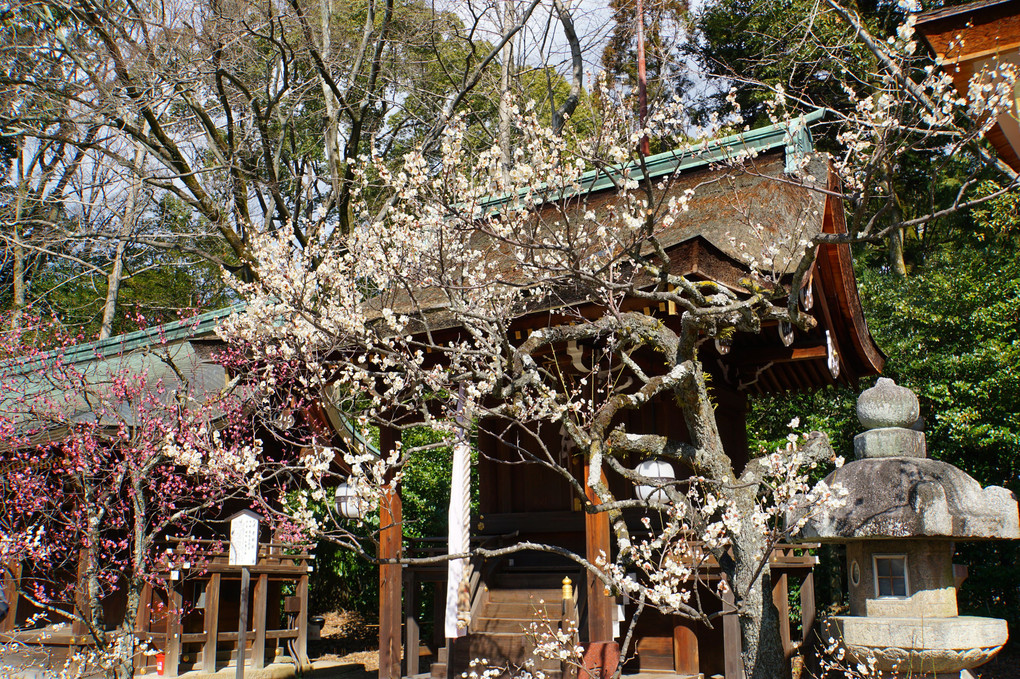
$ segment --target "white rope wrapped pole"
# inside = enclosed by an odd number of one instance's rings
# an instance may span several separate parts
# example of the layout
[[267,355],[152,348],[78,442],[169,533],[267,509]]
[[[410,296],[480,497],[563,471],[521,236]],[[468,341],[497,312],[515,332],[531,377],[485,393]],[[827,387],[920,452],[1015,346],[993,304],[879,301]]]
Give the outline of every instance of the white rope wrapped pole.
[[[470,421],[465,412],[464,390],[461,386],[458,402],[457,421],[458,427],[454,444],[451,477],[451,488],[448,518],[448,555],[468,553],[469,548],[470,512],[470,447],[467,429]],[[456,638],[466,634],[470,615],[470,601],[465,606],[461,602],[461,591],[466,584],[465,580],[468,576],[466,558],[448,560],[448,575],[445,614],[445,638]]]

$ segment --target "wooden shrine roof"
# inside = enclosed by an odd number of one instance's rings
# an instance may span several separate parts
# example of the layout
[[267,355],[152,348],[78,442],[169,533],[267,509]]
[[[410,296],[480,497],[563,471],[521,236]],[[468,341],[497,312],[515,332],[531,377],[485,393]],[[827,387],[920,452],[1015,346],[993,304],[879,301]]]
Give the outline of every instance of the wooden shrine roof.
[[[653,156],[646,165],[657,183],[668,181],[667,196],[694,191],[688,207],[671,225],[658,227],[655,236],[670,255],[673,273],[701,280],[714,280],[740,293],[756,274],[749,262],[758,261],[767,275],[757,282],[768,287],[770,279],[787,281],[810,239],[821,232],[844,233],[846,229],[835,176],[822,156],[808,156],[805,173],[788,173],[793,162],[812,152],[807,128],[774,125],[749,135],[736,135],[693,150]],[[717,356],[725,376],[738,388],[764,393],[815,388],[837,383],[854,384],[861,377],[877,374],[886,360],[870,335],[859,299],[849,246],[822,246],[812,274],[812,288],[818,303],[811,311],[820,326],[809,333],[796,332],[792,346],[783,345],[776,327],[758,336],[737,336],[731,356]],[[453,330],[459,325],[446,293],[439,288],[381,294],[373,303],[410,316],[413,328],[432,331]],[[536,208],[536,222],[552,236],[572,211],[595,211],[598,222],[612,221],[613,204],[621,199],[614,185],[593,175],[582,202],[576,194],[551,196],[548,202]],[[564,310],[592,306],[585,315],[599,315],[590,291],[572,286],[568,276],[565,285],[542,297],[529,298],[511,329],[519,341],[529,329],[571,321]],[[532,283],[507,247],[488,238],[479,231],[472,244],[492,266],[491,280],[527,287]],[[670,316],[670,309],[645,309],[646,313]],[[499,199],[489,216],[499,211],[507,199]],[[711,359],[712,349],[702,351]]]
[[[999,62],[1010,61],[1020,67],[1020,0],[980,0],[959,6],[940,9],[920,14],[916,24],[917,31],[925,38],[943,69],[952,76],[957,93],[967,97],[970,79],[986,67],[995,67]],[[1015,170],[1020,171],[1020,106],[1019,102],[1011,115],[1003,114],[986,135],[1003,161]]]

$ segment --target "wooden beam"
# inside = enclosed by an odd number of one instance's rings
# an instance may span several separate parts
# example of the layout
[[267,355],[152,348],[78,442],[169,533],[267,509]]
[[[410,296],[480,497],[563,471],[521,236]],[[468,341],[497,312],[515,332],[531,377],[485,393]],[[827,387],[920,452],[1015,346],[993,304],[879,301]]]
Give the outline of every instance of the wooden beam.
[[[614,640],[614,627],[612,617],[614,601],[606,591],[603,582],[589,571],[587,576],[588,634],[590,642]],[[586,559],[593,564],[604,554],[606,558],[610,558],[612,547],[608,512],[590,513],[585,512]],[[590,467],[585,463],[584,472],[587,501],[596,506],[599,502],[594,491],[587,483]],[[604,471],[602,477],[603,484],[607,482]]]
[[[379,572],[380,594],[379,637],[379,679],[401,679],[401,603],[402,569],[399,563],[387,564],[381,563]],[[402,516],[400,496],[395,484],[391,484],[384,490],[380,499],[380,518],[379,557],[381,561],[399,559],[402,551]],[[398,434],[392,428],[382,427],[380,431],[380,450],[385,457],[394,449]]]
[[204,628],[205,638],[203,646],[203,672],[212,674],[216,672],[217,641],[219,629],[220,587],[221,577],[220,573],[212,573],[206,585],[205,591]]
[[259,575],[256,583],[254,597],[253,623],[252,624],[254,636],[252,656],[253,656],[253,667],[257,670],[265,667],[266,636],[267,598],[268,584],[268,575],[264,573]]
[[742,366],[770,363],[785,363],[809,360],[825,359],[828,355],[825,343],[813,345],[796,345],[788,347],[764,347],[759,349],[747,350],[747,355],[742,357],[737,363]]

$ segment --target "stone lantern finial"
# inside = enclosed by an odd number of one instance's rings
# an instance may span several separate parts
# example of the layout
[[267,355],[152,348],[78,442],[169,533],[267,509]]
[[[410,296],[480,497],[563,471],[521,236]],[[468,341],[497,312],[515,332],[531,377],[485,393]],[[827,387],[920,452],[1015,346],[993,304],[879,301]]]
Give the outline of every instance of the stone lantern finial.
[[867,430],[854,438],[855,453],[858,459],[896,457],[926,457],[926,443],[924,433],[911,428],[919,419],[920,412],[918,399],[910,389],[896,385],[892,379],[879,378],[875,386],[862,392],[857,403],[857,418]]

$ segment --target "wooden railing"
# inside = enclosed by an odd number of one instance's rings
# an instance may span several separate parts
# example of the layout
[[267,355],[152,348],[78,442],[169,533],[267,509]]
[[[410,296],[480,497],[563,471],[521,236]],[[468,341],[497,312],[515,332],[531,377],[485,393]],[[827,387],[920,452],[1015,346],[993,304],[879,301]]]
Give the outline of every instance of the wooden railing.
[[[200,540],[174,540],[167,552],[178,565],[184,557],[190,559],[187,570],[175,570],[165,573],[170,598],[166,632],[162,635],[149,632],[149,620],[139,620],[138,633],[156,647],[165,650],[164,672],[167,677],[176,677],[180,671],[182,662],[198,669],[198,652],[193,661],[186,645],[201,645],[201,671],[214,674],[217,668],[217,650],[220,645],[235,645],[235,662],[247,662],[247,648],[236,648],[240,637],[237,630],[222,630],[220,623],[222,585],[224,581],[241,579],[241,566],[228,564],[229,555],[222,541]],[[257,565],[248,567],[254,582],[253,604],[251,608],[251,660],[253,669],[262,669],[265,665],[267,641],[287,642],[296,663],[301,667],[307,666],[308,578],[314,556],[307,545],[295,545],[280,543],[260,543]],[[195,587],[202,586],[204,595],[203,628],[201,632],[184,633],[182,627],[184,574]],[[296,595],[284,599],[282,612],[287,626],[276,629],[267,629],[268,593],[270,579],[296,583]],[[201,549],[196,551],[187,547],[197,544]]]

